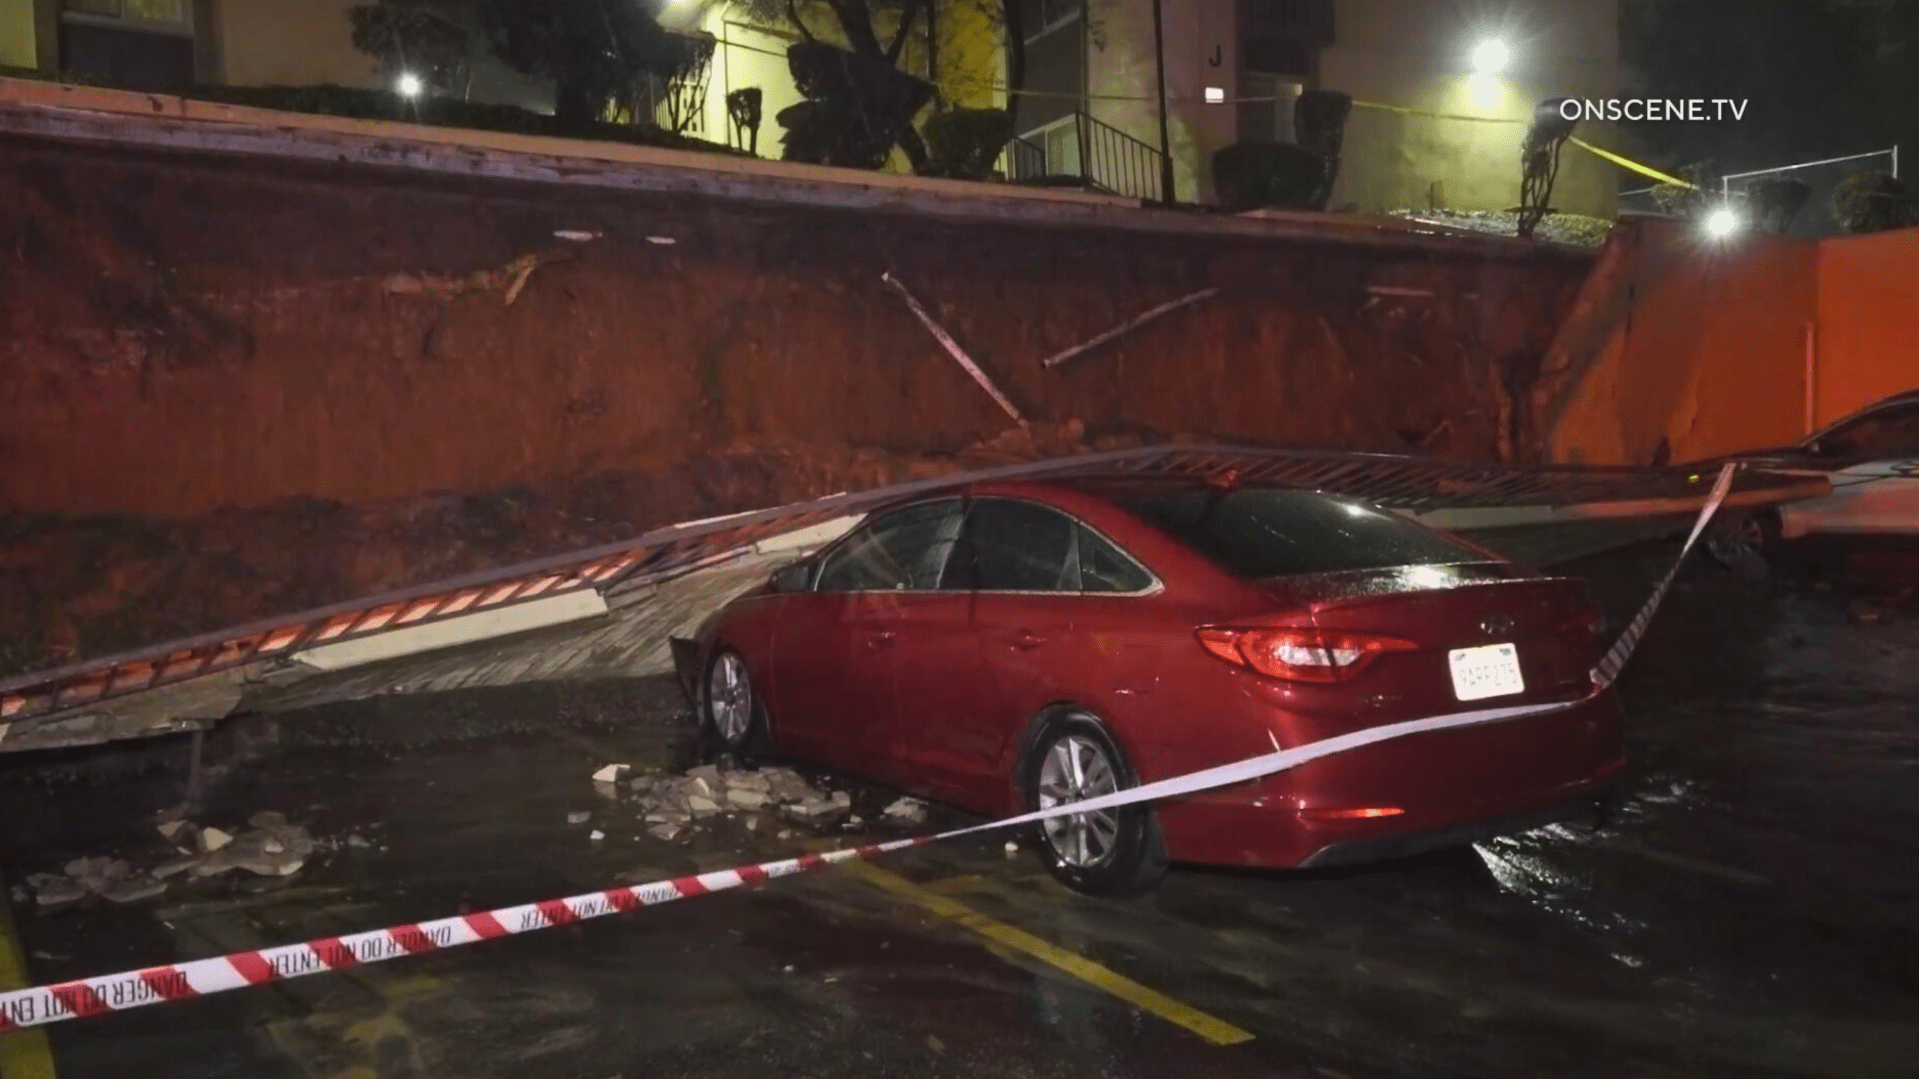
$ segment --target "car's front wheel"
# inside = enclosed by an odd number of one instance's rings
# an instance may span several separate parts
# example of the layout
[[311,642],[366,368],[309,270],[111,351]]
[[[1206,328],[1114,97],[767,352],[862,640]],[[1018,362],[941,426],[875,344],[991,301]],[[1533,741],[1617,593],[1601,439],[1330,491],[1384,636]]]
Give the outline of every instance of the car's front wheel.
[[737,754],[758,753],[765,748],[765,711],[753,685],[745,660],[738,652],[723,648],[715,653],[708,665],[702,693],[702,716],[707,733],[724,749]]
[[[1150,806],[1137,805],[1050,818],[1037,824],[1037,839],[1049,869],[1066,885],[1088,895],[1134,894],[1151,888],[1167,871],[1164,844]],[[1029,809],[1047,809],[1108,794],[1138,784],[1132,765],[1097,718],[1083,711],[1069,711],[1046,720],[1025,763],[1023,785]]]

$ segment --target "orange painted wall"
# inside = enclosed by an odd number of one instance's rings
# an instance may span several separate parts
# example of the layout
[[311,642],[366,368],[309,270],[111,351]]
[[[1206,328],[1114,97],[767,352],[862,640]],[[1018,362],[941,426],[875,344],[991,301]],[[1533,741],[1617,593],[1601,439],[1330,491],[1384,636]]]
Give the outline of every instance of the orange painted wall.
[[1615,327],[1551,429],[1547,453],[1556,462],[1644,464],[1652,461],[1662,440],[1668,441],[1673,462],[1797,440],[1804,424],[1804,334],[1815,313],[1817,244],[1782,237],[1751,236],[1734,250],[1708,245],[1680,226],[1651,222],[1632,282],[1635,296],[1629,313]]
[[1821,425],[1893,393],[1919,388],[1919,228],[1829,239],[1819,244],[1817,276],[1816,418]]

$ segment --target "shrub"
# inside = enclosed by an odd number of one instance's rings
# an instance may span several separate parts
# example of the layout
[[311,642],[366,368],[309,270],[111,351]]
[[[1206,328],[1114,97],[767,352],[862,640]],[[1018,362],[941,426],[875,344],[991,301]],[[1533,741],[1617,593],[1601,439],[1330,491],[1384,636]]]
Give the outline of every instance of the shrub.
[[992,174],[997,160],[1013,134],[1013,118],[1007,110],[992,108],[955,108],[935,113],[924,125],[923,132],[929,151],[927,175],[976,180],[985,179]]
[[1242,142],[1219,150],[1213,156],[1213,174],[1216,191],[1223,208],[1236,212],[1263,207],[1298,209],[1320,209],[1325,205],[1321,195],[1327,164],[1321,155],[1300,145],[1278,142]]
[[786,131],[782,137],[783,157],[787,160],[869,169],[882,168],[901,137],[911,132],[911,119],[933,98],[933,86],[882,61],[816,42],[801,42],[788,48],[788,65],[796,86],[806,100],[780,111],[775,118]]
[[1340,168],[1344,129],[1354,103],[1349,95],[1335,91],[1315,89],[1305,91],[1296,99],[1294,107],[1295,131],[1300,145],[1318,155],[1321,160],[1321,182],[1306,208],[1323,210],[1329,201]]
[[1913,200],[1902,182],[1888,173],[1879,171],[1861,171],[1850,176],[1836,188],[1833,198],[1833,215],[1848,233],[1862,233],[1882,231],[1914,224],[1916,215]]

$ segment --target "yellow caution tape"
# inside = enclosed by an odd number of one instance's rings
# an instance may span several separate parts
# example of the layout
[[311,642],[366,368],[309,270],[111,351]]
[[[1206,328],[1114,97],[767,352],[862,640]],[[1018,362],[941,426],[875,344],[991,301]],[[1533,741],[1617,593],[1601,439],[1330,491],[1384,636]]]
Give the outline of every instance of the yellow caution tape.
[[[1037,98],[1139,102],[1154,101],[1152,96],[1015,90],[1000,84],[968,80],[963,82],[933,82],[934,86],[947,91],[992,91],[1014,96]],[[1449,113],[1354,100],[1353,107],[1432,119],[1488,123],[1523,124],[1529,120]],[[1573,137],[1571,142],[1604,159],[1664,184],[1695,188],[1691,182],[1675,177]],[[1289,95],[1226,98],[1212,104],[1262,103],[1295,100]],[[721,41],[722,46],[773,56],[785,56],[783,52],[760,48],[735,41]],[[1171,101],[1185,100],[1172,96]]]
[[1661,183],[1696,190],[1697,185],[1689,181],[1667,174],[1614,153],[1595,146],[1577,137],[1572,137],[1569,141],[1604,159]]

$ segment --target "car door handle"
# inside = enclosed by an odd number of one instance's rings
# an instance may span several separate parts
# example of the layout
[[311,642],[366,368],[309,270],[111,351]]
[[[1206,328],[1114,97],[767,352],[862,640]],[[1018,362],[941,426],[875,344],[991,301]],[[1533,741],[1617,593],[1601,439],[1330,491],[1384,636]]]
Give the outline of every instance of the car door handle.
[[875,650],[890,646],[896,638],[896,632],[888,630],[880,630],[869,633],[867,640],[867,648]]
[[1048,638],[1028,630],[1021,630],[1010,636],[1010,642],[1014,648],[1021,650],[1030,650],[1045,644]]

